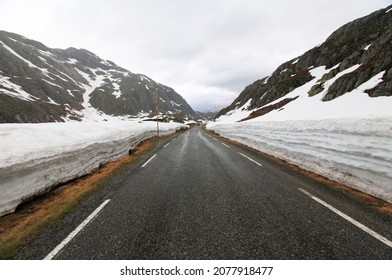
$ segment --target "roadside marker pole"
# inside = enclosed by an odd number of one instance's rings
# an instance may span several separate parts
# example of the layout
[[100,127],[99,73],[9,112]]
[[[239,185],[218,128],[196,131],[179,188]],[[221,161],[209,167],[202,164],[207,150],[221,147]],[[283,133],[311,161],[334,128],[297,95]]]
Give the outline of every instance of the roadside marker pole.
[[158,117],[159,115],[158,100],[158,95],[157,88],[155,88],[156,102],[156,113],[157,129],[157,136],[159,139],[159,121]]

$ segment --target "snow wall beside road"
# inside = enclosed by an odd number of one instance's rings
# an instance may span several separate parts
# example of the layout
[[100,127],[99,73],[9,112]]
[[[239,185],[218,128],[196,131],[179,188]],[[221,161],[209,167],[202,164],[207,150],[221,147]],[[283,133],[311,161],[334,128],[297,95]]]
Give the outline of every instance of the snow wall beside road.
[[300,121],[260,121],[224,124],[214,123],[209,124],[207,128],[225,137],[241,143],[270,155],[277,157],[331,179],[392,203],[392,118],[387,117],[383,118],[345,119],[310,120]]
[[[126,155],[142,141],[156,135],[156,123],[150,122],[140,123],[136,121],[116,121],[112,122],[90,123],[59,123],[37,124],[0,124],[0,145],[1,149],[0,160],[0,216],[13,212],[19,204],[47,191],[58,185],[80,177],[90,173],[104,164],[118,159]],[[186,126],[178,123],[160,124],[160,134],[164,135],[172,133]]]

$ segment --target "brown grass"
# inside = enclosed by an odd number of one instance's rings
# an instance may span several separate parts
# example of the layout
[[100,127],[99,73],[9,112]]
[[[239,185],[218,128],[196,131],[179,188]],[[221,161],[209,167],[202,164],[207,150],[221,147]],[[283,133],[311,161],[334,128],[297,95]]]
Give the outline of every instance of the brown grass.
[[203,125],[203,129],[209,134],[224,140],[231,143],[245,148],[254,152],[262,155],[274,161],[281,165],[289,168],[307,176],[329,187],[347,194],[357,199],[365,202],[381,212],[392,216],[392,204],[382,200],[375,197],[354,189],[346,185],[342,184],[320,175],[311,171],[306,170],[294,164],[292,164],[286,161],[264,153],[233,140],[228,139],[223,137],[218,134],[208,130]]
[[13,213],[0,218],[0,259],[10,259],[17,253],[18,249],[27,244],[32,240],[44,229],[58,222],[62,217],[76,208],[84,198],[97,191],[103,186],[102,182],[106,181],[116,174],[121,168],[139,161],[147,154],[157,146],[158,142],[174,136],[173,135],[159,138],[155,137],[144,141],[134,150],[130,156],[127,156],[117,161],[106,164],[98,170],[88,175],[55,189],[36,199],[22,205]]

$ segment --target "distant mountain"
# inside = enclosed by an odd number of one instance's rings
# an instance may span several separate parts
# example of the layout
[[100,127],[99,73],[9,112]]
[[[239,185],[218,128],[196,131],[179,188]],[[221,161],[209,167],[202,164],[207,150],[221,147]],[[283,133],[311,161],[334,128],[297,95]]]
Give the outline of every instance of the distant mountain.
[[69,120],[102,120],[114,116],[143,116],[154,115],[156,110],[155,90],[159,97],[159,111],[167,118],[197,118],[198,116],[182,97],[171,88],[156,82],[144,75],[132,73],[110,61],[104,60],[89,51],[82,49],[69,48],[65,50],[49,48],[39,42],[28,39],[22,36],[0,30],[0,123],[25,122],[61,122]]
[[382,96],[392,96],[392,5],[384,9],[375,12],[367,16],[353,21],[341,27],[328,37],[324,43],[308,51],[301,56],[284,63],[280,66],[269,76],[256,81],[244,89],[231,105],[221,110],[217,115],[218,120],[232,116],[234,121],[249,119],[265,115],[272,112],[276,113],[283,110],[287,114],[287,107],[294,108],[294,104],[300,102],[304,103],[303,110],[310,110],[310,104],[315,104],[314,101],[325,104],[357,89],[362,89],[370,97],[376,99]]
[[199,111],[195,112],[199,115],[200,115],[200,117],[206,120],[213,120],[218,112],[219,111],[205,112],[200,112]]

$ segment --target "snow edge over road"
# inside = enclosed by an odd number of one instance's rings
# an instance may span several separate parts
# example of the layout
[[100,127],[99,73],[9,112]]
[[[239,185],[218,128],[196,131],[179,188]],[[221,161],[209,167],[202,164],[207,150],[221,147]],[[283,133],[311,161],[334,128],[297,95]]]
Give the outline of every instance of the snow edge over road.
[[392,117],[383,117],[381,118],[351,118],[293,121],[263,121],[223,124],[211,123],[206,127],[224,137],[231,139],[268,154],[284,160],[358,190],[392,203],[392,145]]
[[[95,170],[104,164],[118,159],[125,156],[141,142],[156,135],[156,124],[151,122],[140,123],[136,121],[119,121],[115,122],[85,123],[79,123],[21,124],[5,124],[0,126],[0,144],[2,151],[0,158],[0,216],[14,212],[18,205],[36,196],[44,193],[58,185],[88,174]],[[178,123],[169,124],[160,124],[160,134],[165,135],[173,133],[186,126]]]

